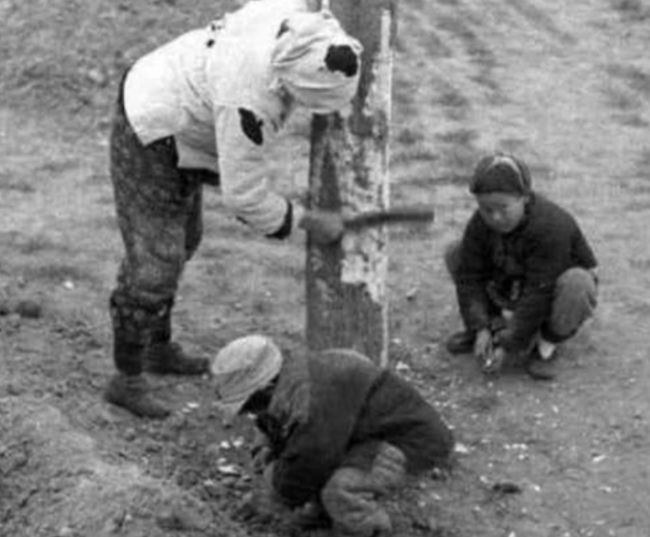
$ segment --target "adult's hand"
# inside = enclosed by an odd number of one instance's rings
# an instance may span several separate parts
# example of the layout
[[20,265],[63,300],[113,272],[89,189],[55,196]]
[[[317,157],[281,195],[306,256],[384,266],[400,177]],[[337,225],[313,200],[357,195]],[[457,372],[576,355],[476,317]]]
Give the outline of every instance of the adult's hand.
[[252,462],[252,468],[254,473],[258,474],[262,474],[265,468],[271,460],[272,456],[272,449],[265,434],[264,434],[258,429],[256,429],[255,434],[250,451]]
[[270,447],[265,445],[260,447],[251,453],[252,457],[252,464],[251,462],[252,469],[255,474],[262,475],[272,459],[272,451]]
[[310,233],[313,240],[321,244],[331,244],[341,239],[344,231],[344,224],[342,216],[338,212],[318,210],[307,210],[303,214],[298,226]]

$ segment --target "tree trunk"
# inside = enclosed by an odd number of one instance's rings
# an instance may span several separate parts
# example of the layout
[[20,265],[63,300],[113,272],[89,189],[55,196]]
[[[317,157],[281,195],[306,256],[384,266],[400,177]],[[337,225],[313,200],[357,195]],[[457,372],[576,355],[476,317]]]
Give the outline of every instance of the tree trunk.
[[[392,55],[391,48],[394,10],[392,2],[377,0],[337,0],[330,3],[330,8],[348,33],[360,40],[364,47],[359,90],[351,111],[345,114],[315,115],[312,124],[308,206],[312,208],[339,211],[347,215],[369,210],[388,208],[389,186],[388,151],[391,93]],[[367,355],[380,365],[385,366],[388,358],[388,308],[386,292],[387,260],[387,231],[381,227],[347,233],[340,244],[323,246],[307,238],[306,290],[307,294],[307,342],[309,347],[317,350],[335,347],[353,348]]]

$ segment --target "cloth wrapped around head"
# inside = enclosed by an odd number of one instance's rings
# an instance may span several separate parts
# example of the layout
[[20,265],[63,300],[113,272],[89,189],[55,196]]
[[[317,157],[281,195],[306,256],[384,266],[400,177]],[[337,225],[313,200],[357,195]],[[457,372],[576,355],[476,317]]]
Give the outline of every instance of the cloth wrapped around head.
[[470,181],[470,193],[475,194],[484,194],[497,192],[524,195],[528,195],[532,187],[530,173],[527,166],[520,160],[510,155],[499,153],[481,158]]
[[218,393],[220,397],[219,406],[226,418],[230,420],[238,414],[251,395],[264,388],[279,374],[283,361],[283,357],[280,350],[271,339],[260,335],[251,335],[234,340],[220,350],[211,362],[210,370],[215,382]]
[[357,91],[361,62],[362,46],[357,40],[347,34],[329,11],[303,12],[289,16],[281,25],[272,54],[272,70],[279,83],[291,94],[298,103],[315,113],[328,113],[342,109],[351,101]]

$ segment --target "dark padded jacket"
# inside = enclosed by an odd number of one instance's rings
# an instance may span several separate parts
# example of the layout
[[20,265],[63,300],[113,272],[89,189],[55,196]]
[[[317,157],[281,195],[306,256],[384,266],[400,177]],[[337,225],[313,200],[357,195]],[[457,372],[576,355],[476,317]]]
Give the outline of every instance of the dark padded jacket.
[[[276,421],[275,433],[269,435],[275,454],[272,480],[274,489],[289,505],[296,506],[314,499],[336,469],[342,466],[353,466],[369,470],[381,442],[387,442],[401,449],[407,457],[407,472],[414,473],[446,464],[453,447],[452,433],[435,410],[427,403],[415,388],[389,370],[380,369],[368,359],[354,351],[333,350],[307,355],[307,366],[310,390],[308,415],[303,422],[292,421],[291,416],[271,413],[279,405],[270,404],[270,413],[262,422],[269,423]],[[283,393],[273,395],[282,398]],[[283,385],[281,377],[278,387]]]
[[[502,297],[514,311],[510,332],[511,339],[502,343],[508,351],[519,351],[527,348],[535,334],[550,314],[556,280],[565,271],[574,267],[589,269],[596,267],[597,262],[593,252],[574,217],[564,209],[539,194],[531,194],[522,223],[513,231],[507,234],[501,234],[489,229],[477,210],[468,223],[462,240],[458,269],[454,276],[457,287],[461,314],[469,330],[478,330],[489,326],[494,294]],[[495,293],[489,293],[490,286]]]

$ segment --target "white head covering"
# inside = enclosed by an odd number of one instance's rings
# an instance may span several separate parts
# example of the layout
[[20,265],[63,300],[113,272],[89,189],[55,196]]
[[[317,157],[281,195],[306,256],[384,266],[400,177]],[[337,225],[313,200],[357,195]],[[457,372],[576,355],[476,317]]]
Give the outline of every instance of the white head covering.
[[216,385],[216,389],[220,397],[219,404],[221,411],[227,419],[232,419],[241,409],[251,395],[264,388],[279,374],[283,360],[281,351],[270,338],[260,335],[251,335],[236,339],[221,349],[211,362],[210,369]]
[[325,61],[330,46],[348,45],[359,60],[362,48],[358,41],[348,36],[330,12],[310,12],[304,0],[250,0],[241,9],[227,15],[216,25],[217,31],[211,34],[215,42],[206,64],[211,103],[218,106],[242,107],[253,111],[277,130],[281,127],[286,106],[278,89],[283,88],[292,95],[295,101],[317,112],[328,112],[341,109],[351,101],[357,89],[360,63],[355,76],[345,76],[343,72],[328,70]]
[[[347,34],[329,11],[301,12],[293,14],[284,21],[271,55],[272,72],[277,77],[279,82],[295,99],[298,103],[315,113],[328,113],[342,109],[351,101],[357,90],[359,78],[362,47],[358,41]],[[330,68],[325,61],[333,47],[348,47],[355,59],[350,73],[342,68]]]

